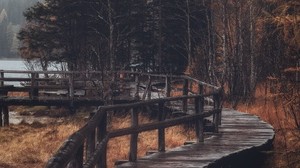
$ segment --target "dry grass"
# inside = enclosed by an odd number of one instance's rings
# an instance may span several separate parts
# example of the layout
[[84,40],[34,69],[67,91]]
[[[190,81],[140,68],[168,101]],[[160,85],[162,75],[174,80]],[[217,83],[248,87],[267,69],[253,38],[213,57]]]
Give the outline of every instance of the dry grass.
[[[56,151],[67,138],[70,135],[81,127],[86,122],[81,118],[86,118],[86,113],[80,113],[75,116],[69,117],[65,117],[62,122],[58,123],[40,124],[40,123],[13,125],[6,127],[0,128],[0,168],[17,168],[22,167],[26,168],[43,167],[48,160]],[[115,161],[128,159],[130,136],[122,136],[124,137],[115,138],[110,140],[108,146],[108,167],[113,167]],[[166,131],[166,141],[167,148],[171,148],[182,145],[186,140],[190,140],[194,138],[194,133],[182,127],[178,126],[169,128]],[[144,156],[147,151],[157,149],[157,131],[150,131],[139,134],[138,156]],[[130,115],[120,117],[112,117],[110,123],[114,123],[109,126],[109,130],[127,127],[130,125]],[[147,123],[151,121],[145,117],[140,117],[139,123]]]
[[293,118],[284,111],[282,102],[284,102],[279,94],[272,94],[269,92],[265,92],[265,88],[264,85],[259,85],[256,91],[255,98],[254,102],[245,103],[245,102],[238,105],[237,110],[257,115],[263,120],[271,124],[274,128],[276,135],[273,143],[274,149],[273,153],[271,156],[269,163],[271,168],[291,167],[300,168],[300,130],[296,126]]
[[[128,159],[130,136],[124,136],[122,137],[111,139],[108,145],[108,167],[113,167],[114,163],[119,160],[128,160]],[[168,149],[176,147],[183,145],[184,142],[191,140],[195,138],[193,135],[194,134],[191,130],[187,130],[180,126],[174,126],[176,127],[171,127],[167,129],[166,130],[166,148]],[[146,152],[149,151],[153,150],[157,150],[157,131],[150,131],[139,134],[138,141],[138,157],[145,156]]]
[[[119,160],[128,160],[130,136],[124,136],[116,138],[110,140],[108,144],[108,167],[114,167],[114,163]],[[166,135],[166,148],[172,148],[183,145],[185,141],[195,139],[194,132],[191,130],[187,129],[182,126],[175,126],[173,127],[167,128],[165,133]],[[144,132],[139,134],[138,139],[138,157],[145,156],[146,152],[153,150],[157,150],[158,143],[157,140],[157,135],[158,133],[156,129],[155,131],[150,131]],[[111,123],[117,123],[110,126],[109,129],[116,129],[128,127],[130,126],[130,116],[128,115],[124,117],[113,117]],[[141,116],[138,123],[143,124],[151,122],[151,120],[146,117]]]
[[25,97],[29,96],[29,93],[27,92],[9,92],[8,95],[12,97]]
[[58,148],[65,139],[72,133],[79,128],[80,124],[73,122],[66,122],[63,124],[58,124],[52,123],[48,125],[44,125],[36,123],[30,125],[28,124],[12,125],[8,127],[1,128],[0,137],[0,167],[11,168],[16,168],[23,167],[25,168],[42,167],[45,163]]

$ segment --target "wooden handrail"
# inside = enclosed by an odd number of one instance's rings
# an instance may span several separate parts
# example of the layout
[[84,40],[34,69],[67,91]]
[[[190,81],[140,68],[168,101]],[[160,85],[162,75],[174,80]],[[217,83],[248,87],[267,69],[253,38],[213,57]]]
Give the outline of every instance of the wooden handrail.
[[[127,135],[131,135],[129,157],[129,161],[137,161],[137,138],[139,133],[152,130],[158,130],[157,139],[158,137],[158,144],[157,148],[159,152],[164,152],[166,143],[165,140],[165,128],[190,122],[195,122],[195,132],[198,142],[204,142],[204,119],[213,115],[213,122],[215,126],[215,131],[218,131],[218,125],[221,124],[221,100],[222,91],[220,87],[214,86],[185,75],[155,74],[139,72],[123,71],[113,73],[129,75],[130,78],[135,80],[135,94],[136,100],[142,98],[142,101],[126,104],[109,105],[100,107],[83,127],[71,135],[60,148],[57,152],[48,162],[46,166],[48,168],[65,167],[69,164],[76,165],[76,167],[93,167],[97,165],[99,167],[106,167],[106,151],[108,141],[112,138]],[[3,87],[5,81],[25,81],[31,84],[27,86],[33,99],[38,95],[39,89],[48,88],[38,83],[41,82],[49,82],[52,78],[42,78],[37,74],[63,74],[60,79],[53,78],[53,82],[59,80],[67,83],[69,85],[65,87],[69,92],[69,96],[72,101],[76,87],[75,80],[80,80],[80,78],[76,79],[76,74],[91,74],[104,73],[97,71],[80,72],[42,71],[1,71],[0,82]],[[131,127],[108,131],[107,128],[107,116],[114,111],[125,110],[131,111]],[[148,106],[158,106],[159,111],[157,120],[147,124],[138,124],[138,110]],[[165,106],[171,107],[173,102],[179,102],[183,103],[179,107],[181,111],[187,114],[187,116],[169,119],[166,118]],[[151,99],[153,82],[159,78],[164,80],[164,85],[159,87],[164,87],[165,94],[163,98]],[[182,81],[182,95],[174,97],[170,97],[172,90],[171,84],[173,79]],[[212,110],[204,113],[204,101],[207,97],[215,103]],[[20,79],[15,77],[11,78],[5,77],[5,73],[18,73],[29,74],[30,77]],[[194,102],[193,107],[193,114],[188,114],[187,111],[190,110],[188,102]],[[189,88],[193,84],[198,85],[198,91],[193,91]],[[139,81],[143,79],[148,79],[146,87]],[[142,96],[139,95],[141,86],[145,88]],[[82,81],[90,80],[83,77]],[[9,89],[17,89],[13,87]]]
[[[184,76],[184,80],[191,80],[199,85],[199,90],[197,95],[188,95],[188,83],[184,83],[183,96],[173,97],[168,97],[157,99],[146,100],[133,103],[125,104],[103,106],[99,108],[93,117],[89,120],[85,126],[72,136],[79,136],[85,137],[83,141],[82,139],[76,141],[76,145],[68,145],[66,142],[46,165],[47,168],[60,167],[65,167],[67,164],[72,163],[72,159],[77,158],[82,155],[81,147],[86,143],[86,152],[85,161],[76,164],[80,167],[90,168],[95,166],[102,167],[106,167],[106,148],[109,139],[126,135],[131,135],[129,157],[129,161],[137,161],[137,137],[139,133],[152,130],[158,130],[158,151],[161,152],[165,151],[165,140],[164,129],[173,126],[183,124],[187,122],[196,122],[196,128],[195,128],[198,141],[201,142],[205,139],[203,138],[204,126],[203,119],[212,115],[216,118],[214,122],[217,128],[220,123],[221,115],[221,101],[220,97],[221,95],[221,89],[217,87],[199,81],[195,79]],[[107,124],[106,122],[99,123],[105,118],[106,118],[108,113],[126,109],[131,110],[132,122],[131,127],[109,131],[106,130]],[[169,104],[173,101],[183,101],[182,111],[186,110],[188,99],[191,99],[195,101],[194,107],[195,113],[193,114],[181,117],[165,120],[164,113],[164,104]],[[138,109],[152,105],[158,105],[159,109],[158,120],[147,124],[138,124]],[[212,96],[215,102],[212,110],[203,114],[204,98]],[[172,76],[166,75],[160,75],[132,72],[128,73],[140,76],[152,76],[166,78],[166,88],[168,79]],[[100,140],[98,137],[97,142],[89,140],[99,136],[94,133],[100,125],[103,131]],[[204,94],[204,86],[213,88],[213,92]],[[78,153],[78,156],[71,156],[70,153]],[[170,88],[165,89],[168,93],[165,95],[170,94]],[[68,160],[59,158],[69,156]],[[72,137],[70,135],[68,142]],[[91,137],[91,135],[95,137]]]

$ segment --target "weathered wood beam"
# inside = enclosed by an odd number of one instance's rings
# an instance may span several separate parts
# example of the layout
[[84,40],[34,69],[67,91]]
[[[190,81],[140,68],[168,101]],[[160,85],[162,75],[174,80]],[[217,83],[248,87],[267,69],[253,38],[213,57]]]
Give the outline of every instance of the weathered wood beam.
[[[158,151],[160,152],[164,152],[165,150],[165,128],[162,127],[158,129]],[[163,122],[165,120],[165,116],[164,103],[162,102],[158,104],[159,108],[158,115],[158,122]]]
[[[184,79],[183,90],[182,96],[183,94],[183,96],[187,96],[188,94],[189,87],[189,83],[188,79]],[[182,109],[184,113],[187,113],[187,99],[182,99]]]
[[[137,156],[138,142],[138,133],[134,133],[132,134],[131,135],[130,144],[129,161],[134,162],[137,160]],[[131,111],[131,128],[135,129],[136,128],[138,127],[138,113],[137,108],[133,108]]]

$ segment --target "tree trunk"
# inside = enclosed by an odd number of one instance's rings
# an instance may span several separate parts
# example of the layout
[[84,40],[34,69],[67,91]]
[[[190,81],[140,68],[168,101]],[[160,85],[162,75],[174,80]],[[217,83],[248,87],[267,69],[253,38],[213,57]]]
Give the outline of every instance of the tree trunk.
[[249,13],[250,21],[251,21],[250,24],[250,58],[250,92],[253,93],[255,89],[256,81],[256,72],[255,55],[255,37],[256,33],[255,32],[255,19],[253,15],[254,9],[253,0],[250,5]]
[[162,72],[162,0],[159,0],[159,24],[158,22],[159,26],[158,24],[159,28],[159,37],[158,41],[159,39],[158,50],[158,58],[159,72]]
[[110,69],[111,71],[115,71],[115,62],[116,60],[114,52],[114,37],[113,39],[114,28],[112,14],[111,0],[107,0],[108,6],[108,15],[109,37],[108,41],[109,49],[110,65]]
[[188,57],[188,67],[190,67],[192,62],[191,46],[191,35],[190,20],[190,4],[189,0],[186,0],[187,14],[186,13],[187,17],[187,31],[188,45],[188,49],[187,53]]
[[213,47],[212,43],[213,43],[212,39],[213,35],[212,23],[213,21],[211,16],[211,12],[208,11],[211,10],[211,1],[213,0],[209,0],[208,4],[205,3],[205,0],[202,1],[202,2],[205,7],[205,11],[207,24],[207,30],[208,36],[207,34],[208,56],[208,60],[207,67],[208,72],[207,72],[210,83],[214,83],[214,56]]
[[227,27],[227,0],[222,0],[224,1],[220,0],[223,2],[222,7],[222,19],[223,31],[222,38],[223,42],[222,46],[223,50],[223,70],[224,70],[222,74],[221,81],[221,86],[223,86],[225,82],[225,77],[227,72],[228,74],[228,65],[227,48],[228,44],[227,46],[227,30],[228,32]]

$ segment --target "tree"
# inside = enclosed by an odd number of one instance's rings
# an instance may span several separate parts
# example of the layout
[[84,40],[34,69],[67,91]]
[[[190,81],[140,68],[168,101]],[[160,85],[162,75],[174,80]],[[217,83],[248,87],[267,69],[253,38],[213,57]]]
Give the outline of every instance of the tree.
[[[178,0],[174,2],[157,0],[151,1],[138,1],[128,0],[124,1],[110,0],[95,0],[91,1],[79,0],[74,1],[52,0],[46,0],[45,3],[38,3],[29,9],[25,14],[27,21],[27,26],[20,32],[20,38],[23,42],[23,53],[29,55],[33,53],[39,53],[45,56],[39,56],[48,60],[67,61],[70,70],[100,69],[107,69],[114,70],[117,68],[124,67],[133,62],[143,62],[143,70],[148,71],[150,70],[155,71],[156,67],[161,67],[160,71],[169,72],[183,72],[187,64],[192,62],[199,46],[199,44],[205,41],[204,35],[208,21],[203,21],[202,17],[204,16],[203,8],[199,2],[195,0],[182,1]],[[88,64],[80,64],[85,61]],[[43,28],[38,30],[39,26]]]
[[68,70],[76,70],[85,69],[84,64],[79,64],[86,58],[79,56],[85,49],[88,44],[86,40],[88,31],[87,26],[88,19],[86,19],[88,14],[84,15],[84,12],[89,11],[87,8],[87,3],[83,3],[82,1],[70,1],[52,0],[48,0],[44,3],[38,3],[34,6],[30,8],[24,13],[28,23],[27,27],[22,30],[19,35],[19,39],[23,42],[23,46],[21,50],[31,52],[22,52],[31,54],[36,52],[36,56],[44,58],[48,60],[64,61],[68,63]]
[[28,21],[26,27],[22,28],[18,36],[19,40],[22,42],[20,49],[21,57],[25,59],[33,59],[40,58],[41,65],[43,70],[47,70],[48,61],[53,60],[57,60],[55,59],[60,53],[61,48],[56,39],[55,34],[57,33],[51,23],[51,22],[55,21],[53,17],[52,19],[47,10],[47,6],[41,3],[37,3],[36,5],[30,8],[25,12],[25,16]]

